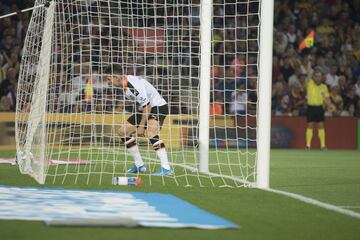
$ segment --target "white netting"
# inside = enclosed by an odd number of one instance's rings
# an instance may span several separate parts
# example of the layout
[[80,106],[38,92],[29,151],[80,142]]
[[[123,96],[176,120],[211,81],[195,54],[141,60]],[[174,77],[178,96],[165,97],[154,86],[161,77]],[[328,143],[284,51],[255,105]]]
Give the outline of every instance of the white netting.
[[[17,110],[17,156],[21,171],[32,174],[40,183],[46,179],[51,182],[93,182],[107,184],[111,183],[111,177],[127,175],[126,170],[133,164],[133,160],[127,153],[125,146],[120,142],[117,130],[137,107],[125,98],[119,89],[108,86],[104,78],[104,71],[111,64],[120,64],[127,74],[142,76],[155,86],[168,103],[170,112],[161,131],[161,138],[164,140],[174,175],[170,177],[156,177],[151,174],[159,167],[159,161],[146,138],[137,138],[141,153],[150,171],[142,175],[143,181],[151,183],[157,182],[182,185],[226,185],[239,186],[255,182],[256,156],[257,65],[258,61],[259,1],[235,1],[214,0],[212,26],[212,57],[211,98],[209,170],[211,174],[202,174],[197,171],[199,165],[197,143],[198,127],[200,56],[200,0],[53,0],[49,7],[41,7],[34,10],[25,43],[19,82]],[[46,39],[51,40],[51,46],[44,48]],[[35,5],[45,4],[46,0],[37,0]],[[56,160],[66,164],[52,164]],[[48,77],[42,68],[48,68]]]

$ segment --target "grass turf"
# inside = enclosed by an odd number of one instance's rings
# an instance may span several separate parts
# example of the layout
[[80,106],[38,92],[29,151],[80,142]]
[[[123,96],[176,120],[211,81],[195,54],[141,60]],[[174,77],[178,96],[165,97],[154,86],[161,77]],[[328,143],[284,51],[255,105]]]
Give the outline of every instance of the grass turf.
[[[193,187],[189,188],[179,187],[168,184],[164,186],[155,183],[150,186],[144,185],[137,187],[120,187],[107,184],[94,184],[84,185],[79,182],[66,184],[50,183],[40,186],[29,177],[20,174],[16,166],[1,164],[0,169],[0,184],[14,186],[56,187],[79,189],[100,189],[123,191],[158,192],[171,193],[204,209],[241,225],[240,229],[218,230],[176,229],[150,229],[138,228],[134,229],[114,228],[75,228],[46,227],[42,222],[16,221],[0,221],[0,239],[7,239],[102,239],[230,239],[359,239],[360,233],[360,220],[310,205],[279,195],[255,189],[239,188]],[[341,206],[354,206],[360,207],[360,153],[355,151],[335,151],[323,152],[317,151],[273,150],[271,157],[271,176],[270,180],[272,188],[298,193],[325,202]],[[14,152],[1,152],[0,156],[5,157],[13,156]],[[359,207],[354,209],[354,211],[360,211]]]

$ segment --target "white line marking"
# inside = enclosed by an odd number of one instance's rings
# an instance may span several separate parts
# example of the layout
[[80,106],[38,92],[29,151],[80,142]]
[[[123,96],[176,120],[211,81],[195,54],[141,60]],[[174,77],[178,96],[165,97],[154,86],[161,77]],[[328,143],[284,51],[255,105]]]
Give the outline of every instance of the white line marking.
[[274,189],[268,188],[270,189],[261,189],[263,190],[279,194],[284,195],[291,198],[310,204],[323,208],[336,212],[349,216],[360,219],[360,213],[352,211],[347,209],[341,208],[337,206],[319,201],[314,199],[297,194],[289,192]]
[[340,208],[345,208],[348,209],[346,208],[353,209],[360,209],[360,206],[337,206]]
[[[268,188],[270,189],[260,189],[267,191],[287,196],[288,197],[304,202],[310,204],[323,208],[336,212],[349,216],[360,219],[360,213],[346,209],[327,203],[322,202],[305,196],[289,192]],[[238,177],[224,176],[219,175],[221,174],[210,173],[207,175],[221,177],[234,180],[244,184],[248,186],[249,187],[256,187],[256,184],[239,178]],[[182,166],[182,167],[195,171],[197,171],[197,169],[192,167],[186,166]],[[182,164],[177,164],[180,165]]]
[[[360,213],[346,209],[327,203],[322,202],[305,196],[285,191],[269,188],[267,189],[260,189],[263,190],[279,194],[310,204],[323,208],[339,213],[345,215],[360,219]],[[248,186],[248,187],[252,187],[256,188],[256,184],[252,182],[249,182],[240,178],[236,177],[228,176],[223,176],[219,174],[212,173],[208,173],[209,176],[223,177],[224,178],[233,180],[244,184]],[[172,163],[172,165],[175,165],[183,167],[195,172],[199,171],[198,170],[197,168],[188,166],[181,164]]]
[[[270,189],[260,189],[267,191],[283,195],[306,203],[314,205],[333,211],[349,216],[360,219],[360,213],[346,209],[327,203],[322,202],[305,196],[289,192],[268,188]],[[212,176],[217,176],[237,181],[246,185],[249,187],[255,187],[257,186],[253,183],[236,177],[226,176],[222,176],[219,174],[208,173]],[[190,169],[192,168],[190,167],[185,167]]]

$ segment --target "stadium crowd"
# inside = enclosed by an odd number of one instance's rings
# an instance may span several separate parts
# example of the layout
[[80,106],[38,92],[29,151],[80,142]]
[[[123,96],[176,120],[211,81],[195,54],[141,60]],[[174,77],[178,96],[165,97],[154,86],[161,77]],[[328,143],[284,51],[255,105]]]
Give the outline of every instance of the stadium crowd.
[[[326,116],[353,116],[360,117],[360,14],[360,1],[330,0],[318,0],[308,1],[302,0],[300,1],[275,1],[275,26],[274,30],[272,107],[274,115],[284,115],[289,116],[304,115],[305,109],[305,86],[308,72],[307,67],[307,61],[311,61],[311,67],[320,69],[323,75],[323,80],[326,84],[330,93],[330,105],[326,106]],[[311,30],[315,30],[315,43],[313,48],[299,50],[299,44]]]
[[[14,17],[8,17],[0,20],[0,96],[0,111],[15,111],[17,83],[20,66],[21,51],[29,22],[30,18],[30,13],[25,13]],[[24,8],[32,5],[33,1],[21,1],[0,1],[0,15],[12,12],[16,12]]]
[[[356,0],[275,0],[274,24],[273,75],[272,104],[272,114],[278,116],[304,116],[306,111],[306,84],[308,72],[307,65],[311,60],[311,67],[320,69],[323,74],[323,80],[329,88],[331,104],[326,109],[326,116],[351,116],[360,117],[360,14],[360,2]],[[257,51],[257,27],[249,28],[245,31],[237,31],[238,27],[242,27],[248,22],[252,27],[257,25],[257,18],[251,14],[247,17],[243,14],[253,10],[240,7],[245,3],[240,1],[235,9],[232,4],[223,4],[224,0],[214,0],[213,62],[211,83],[212,87],[212,114],[240,114],[255,111],[256,107],[257,69],[257,54],[248,53]],[[17,82],[20,66],[21,52],[26,32],[30,19],[30,13],[23,13],[16,16],[0,19],[0,111],[15,111]],[[0,0],[0,15],[33,6],[33,0]],[[299,44],[311,30],[315,31],[315,47],[299,50]],[[227,17],[234,15],[235,11],[240,14],[238,18]],[[184,112],[174,108],[173,113]],[[171,100],[179,101],[178,95]],[[182,62],[184,66],[190,63]]]

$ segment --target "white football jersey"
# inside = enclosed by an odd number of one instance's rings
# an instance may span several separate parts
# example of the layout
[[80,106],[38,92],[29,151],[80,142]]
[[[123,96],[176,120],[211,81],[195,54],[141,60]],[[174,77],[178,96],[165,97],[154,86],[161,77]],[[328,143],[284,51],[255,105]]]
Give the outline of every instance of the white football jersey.
[[127,81],[125,91],[125,97],[128,99],[137,101],[141,107],[145,107],[146,105],[150,104],[151,107],[158,106],[162,106],[168,103],[165,100],[159,93],[152,84],[151,84],[145,79],[139,76],[127,75]]

